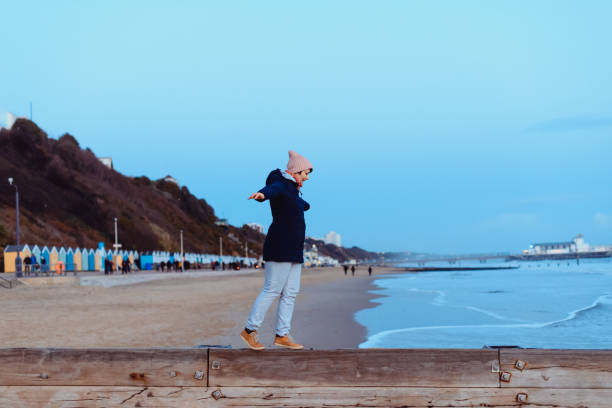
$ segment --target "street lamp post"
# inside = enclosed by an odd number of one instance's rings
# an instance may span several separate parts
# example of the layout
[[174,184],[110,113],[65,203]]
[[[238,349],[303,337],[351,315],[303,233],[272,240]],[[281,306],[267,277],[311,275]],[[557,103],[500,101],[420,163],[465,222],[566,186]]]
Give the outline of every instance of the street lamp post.
[[183,243],[183,231],[181,228],[180,232],[180,236],[181,254],[181,271],[184,272],[184,264],[185,258],[184,260]]
[[16,277],[22,277],[22,261],[20,255],[20,238],[19,205],[19,195],[17,183],[13,183],[14,179],[12,178],[8,178],[9,184],[15,188],[16,194],[16,229],[17,251],[17,256],[15,261]]
[[113,246],[114,250],[114,256],[115,268],[118,264],[116,259],[118,250],[122,245],[118,243],[118,234],[117,221],[117,217],[114,217],[115,240],[115,242]]

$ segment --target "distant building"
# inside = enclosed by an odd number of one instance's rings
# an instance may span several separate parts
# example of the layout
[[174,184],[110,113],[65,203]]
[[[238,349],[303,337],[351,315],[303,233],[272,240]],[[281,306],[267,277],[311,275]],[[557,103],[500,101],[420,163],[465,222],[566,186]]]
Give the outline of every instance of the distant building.
[[303,252],[304,260],[304,264],[306,267],[317,266],[337,266],[340,262],[334,258],[327,256],[322,255],[318,252],[318,248],[315,244],[309,245],[310,244],[305,244]]
[[0,114],[0,128],[5,128],[9,131],[12,127],[12,126],[18,117],[9,112],[3,112],[1,113]]
[[228,224],[228,223],[227,219],[218,219],[215,223],[216,225],[221,226],[227,226]]
[[528,250],[524,251],[525,254],[530,255],[552,255],[587,252],[600,249],[597,247],[592,247],[584,241],[584,237],[582,234],[578,234],[572,241],[566,242],[559,242],[537,243],[531,244]]
[[323,239],[326,244],[331,244],[335,245],[339,247],[341,246],[341,235],[333,231],[331,231],[326,234],[325,233],[324,239]]
[[112,158],[110,157],[99,157],[98,160],[103,164],[110,169],[113,169],[113,165]]
[[265,234],[265,229],[263,225],[257,223],[251,222],[253,223],[247,223],[246,225],[251,228],[263,234]]
[[173,177],[169,175],[163,179],[164,181],[173,183],[180,187],[178,180]]

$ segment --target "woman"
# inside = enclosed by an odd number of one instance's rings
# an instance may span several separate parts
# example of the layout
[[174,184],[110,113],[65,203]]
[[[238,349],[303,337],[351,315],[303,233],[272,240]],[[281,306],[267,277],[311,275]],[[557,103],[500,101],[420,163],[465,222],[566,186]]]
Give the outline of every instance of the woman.
[[312,171],[312,166],[308,159],[293,151],[289,151],[289,159],[286,170],[282,173],[279,168],[271,172],[267,177],[266,186],[248,198],[262,202],[269,199],[273,218],[273,222],[269,228],[263,248],[263,258],[265,262],[265,281],[263,289],[255,300],[245,328],[241,333],[241,337],[252,350],[261,350],[265,348],[257,339],[257,331],[261,325],[269,307],[279,295],[276,331],[274,345],[291,349],[302,349],[303,345],[294,343],[289,334],[295,299],[299,290],[301,269],[303,261],[303,250],[305,235],[304,211],[309,209],[310,205],[300,197],[300,189]]

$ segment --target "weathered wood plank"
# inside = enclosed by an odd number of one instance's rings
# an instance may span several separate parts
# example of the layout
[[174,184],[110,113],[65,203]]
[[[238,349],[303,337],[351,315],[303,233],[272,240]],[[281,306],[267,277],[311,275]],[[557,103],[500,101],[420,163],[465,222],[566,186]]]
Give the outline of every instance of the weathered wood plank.
[[[0,385],[93,385],[132,386],[136,385],[151,386],[199,386],[206,385],[207,375],[207,350],[203,349],[0,349]],[[201,379],[194,378],[197,371],[202,373]]]
[[[0,407],[48,408],[102,407],[178,407],[182,408],[209,407],[349,407],[428,407],[432,408],[453,407],[473,407],[484,406],[492,408],[522,407],[609,408],[612,400],[612,389],[564,389],[560,390],[528,389],[472,388],[367,387],[300,387],[296,388],[240,387],[209,388],[203,387],[110,387],[20,386],[0,387]],[[518,392],[526,395],[528,400],[522,403],[516,400]],[[221,398],[216,401],[212,394],[219,390]]]
[[[513,374],[509,382],[501,382],[502,387],[523,387],[560,388],[612,388],[612,350],[542,350],[500,349],[500,356],[501,370]],[[520,360],[526,364],[522,371],[514,366]],[[612,400],[609,405],[612,406]]]
[[209,385],[214,386],[389,386],[499,387],[498,373],[492,371],[492,365],[498,363],[498,350],[334,350],[330,351],[318,350],[297,351],[271,350],[256,352],[249,350],[231,350],[211,349],[209,360]]

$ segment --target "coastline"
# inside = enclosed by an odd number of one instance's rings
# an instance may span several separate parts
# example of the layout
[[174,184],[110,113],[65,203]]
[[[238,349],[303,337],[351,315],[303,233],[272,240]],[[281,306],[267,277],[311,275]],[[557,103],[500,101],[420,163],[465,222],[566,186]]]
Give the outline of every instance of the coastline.
[[[357,269],[355,277],[349,272],[346,277],[341,267],[335,268],[304,268],[302,273],[301,288],[296,300],[292,324],[291,335],[295,340],[304,345],[305,349],[320,349],[324,350],[343,349],[357,349],[359,345],[367,340],[367,329],[354,319],[357,311],[377,307],[376,299],[384,296],[371,292],[379,288],[373,284],[373,280],[403,271],[401,269],[388,267],[375,267],[372,276],[367,276],[367,270],[362,267]],[[228,346],[232,348],[245,348],[244,344],[236,335],[243,329],[248,313],[248,308],[234,327],[228,334],[211,339],[215,345]],[[259,331],[259,341],[267,347],[271,347],[274,337],[277,300],[271,306]],[[259,292],[260,287],[253,295],[251,304]]]
[[342,278],[330,283],[320,283],[305,287],[300,302],[304,302],[296,311],[294,317],[295,337],[311,348],[318,349],[357,349],[359,345],[367,340],[367,328],[362,325],[355,320],[355,314],[361,310],[377,307],[376,299],[383,296],[371,292],[377,289],[372,280],[382,277],[378,274],[351,276],[350,271],[346,278],[340,270]]

